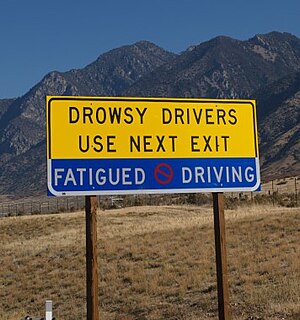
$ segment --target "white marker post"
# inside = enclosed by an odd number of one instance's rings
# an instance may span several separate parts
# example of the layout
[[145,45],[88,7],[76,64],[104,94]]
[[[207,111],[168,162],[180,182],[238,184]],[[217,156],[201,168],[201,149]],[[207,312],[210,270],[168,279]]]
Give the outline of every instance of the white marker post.
[[45,320],[52,320],[52,300],[46,300],[46,309]]

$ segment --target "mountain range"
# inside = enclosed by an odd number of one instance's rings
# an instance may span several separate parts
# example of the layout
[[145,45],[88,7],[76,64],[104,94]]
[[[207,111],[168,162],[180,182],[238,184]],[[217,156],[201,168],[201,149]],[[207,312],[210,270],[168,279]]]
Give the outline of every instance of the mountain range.
[[0,194],[8,194],[21,197],[32,195],[45,194],[46,190],[45,113],[45,95],[115,96],[174,97],[229,98],[248,98],[257,100],[261,171],[263,180],[298,175],[300,171],[300,58],[300,39],[288,33],[272,32],[267,34],[256,35],[248,40],[242,41],[223,36],[190,47],[178,54],[166,51],[152,43],[144,41],[114,49],[99,56],[97,60],[82,69],[75,69],[64,73],[55,71],[49,73],[21,98],[0,100]]

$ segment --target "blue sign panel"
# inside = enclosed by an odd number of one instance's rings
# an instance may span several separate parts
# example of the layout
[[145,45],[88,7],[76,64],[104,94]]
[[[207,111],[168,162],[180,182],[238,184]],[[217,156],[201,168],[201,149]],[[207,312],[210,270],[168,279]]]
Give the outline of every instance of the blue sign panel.
[[258,189],[260,184],[258,159],[254,158],[207,158],[203,159],[187,158],[147,159],[144,158],[140,159],[57,159],[49,160],[48,167],[50,178],[50,184],[49,192],[53,195],[99,194],[106,195],[114,194],[151,193],[180,193],[195,192],[238,191],[242,190],[247,191],[254,191]]

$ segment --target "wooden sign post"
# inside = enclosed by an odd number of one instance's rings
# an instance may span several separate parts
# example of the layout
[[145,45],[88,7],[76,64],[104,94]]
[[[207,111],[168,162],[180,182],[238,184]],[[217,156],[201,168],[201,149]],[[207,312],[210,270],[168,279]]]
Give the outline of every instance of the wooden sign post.
[[215,192],[213,195],[214,225],[215,241],[216,267],[217,273],[218,302],[219,320],[231,320],[231,311],[229,301],[229,292],[227,272],[226,242],[225,235],[225,227],[224,204],[224,198],[223,193],[219,192]]
[[87,306],[87,320],[99,320],[98,303],[98,282],[97,249],[97,196],[86,196],[85,199],[86,226],[86,274]]

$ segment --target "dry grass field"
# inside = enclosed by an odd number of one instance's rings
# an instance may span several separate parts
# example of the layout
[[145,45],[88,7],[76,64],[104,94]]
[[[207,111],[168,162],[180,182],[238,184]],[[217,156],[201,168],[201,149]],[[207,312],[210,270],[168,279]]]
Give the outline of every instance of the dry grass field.
[[[100,320],[142,320],[217,319],[217,301],[212,208],[192,206],[146,206],[103,211],[98,211],[98,247]],[[1,258],[0,289],[0,320],[17,320],[26,315],[43,315],[45,299],[53,299],[53,314],[57,320],[85,319],[85,220],[83,212],[0,218],[0,254]],[[252,206],[225,211],[230,295],[233,319],[273,319],[300,319],[300,209],[259,206]]]

